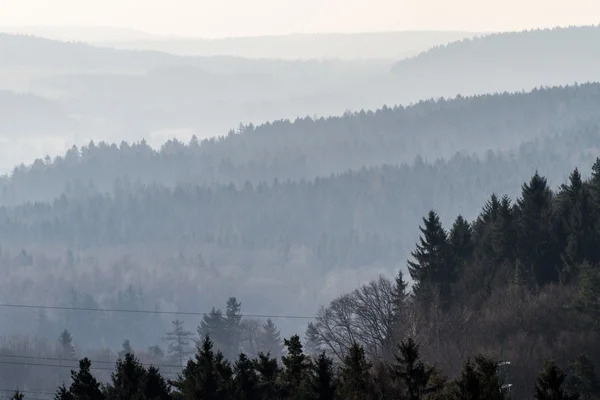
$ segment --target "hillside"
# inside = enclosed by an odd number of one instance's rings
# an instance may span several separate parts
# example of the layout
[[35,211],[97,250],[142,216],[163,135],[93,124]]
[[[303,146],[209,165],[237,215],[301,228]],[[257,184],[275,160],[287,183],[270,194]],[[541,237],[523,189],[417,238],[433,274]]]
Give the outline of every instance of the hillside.
[[526,90],[542,85],[557,85],[599,80],[600,50],[597,45],[600,40],[600,26],[595,26],[562,28],[500,33],[469,38],[433,48],[409,59],[399,61],[393,66],[392,71],[404,89],[410,92],[418,90],[422,97],[455,95],[457,92],[465,94],[501,91]]
[[176,54],[205,56],[226,55],[248,58],[273,58],[287,60],[331,59],[349,60],[362,59],[381,59],[392,60],[413,56],[434,46],[474,36],[476,33],[453,31],[402,31],[396,32],[341,34],[296,34],[276,36],[242,37],[215,39],[174,38],[166,39],[159,38],[143,39],[124,41],[98,40],[90,43],[125,49],[138,49],[165,51]]
[[[237,133],[218,139],[193,141],[187,145],[176,141],[167,142],[158,152],[145,143],[112,145],[100,143],[73,149],[66,156],[49,163],[39,160],[31,167],[17,168],[13,177],[4,181],[4,205],[29,200],[51,200],[60,195],[68,182],[93,180],[100,192],[112,191],[113,181],[119,177],[150,184],[155,182],[172,188],[176,183],[210,184],[214,182],[241,186],[247,181],[254,183],[306,179],[342,173],[348,170],[385,164],[396,165],[413,162],[417,156],[424,160],[448,159],[458,152],[483,155],[489,150],[495,151],[517,149],[522,143],[559,134],[570,135],[585,132],[593,137],[600,122],[600,84],[588,84],[576,86],[547,88],[525,93],[507,93],[433,101],[424,101],[408,107],[385,108],[372,112],[349,113],[339,117],[321,118],[300,118],[293,121],[278,121],[257,126],[245,126]],[[565,156],[576,158],[585,147]],[[585,144],[592,150],[598,145],[592,141]],[[121,100],[115,99],[112,106],[118,105]]]

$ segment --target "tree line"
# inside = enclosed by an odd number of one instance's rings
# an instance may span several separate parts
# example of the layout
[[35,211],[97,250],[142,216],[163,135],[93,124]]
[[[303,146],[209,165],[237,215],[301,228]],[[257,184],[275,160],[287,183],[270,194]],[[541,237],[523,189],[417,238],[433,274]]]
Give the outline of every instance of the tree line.
[[[255,185],[262,182],[312,180],[366,167],[411,164],[418,155],[427,162],[433,163],[439,159],[448,160],[460,152],[482,156],[487,151],[515,150],[523,143],[560,134],[579,136],[582,131],[589,137],[596,133],[599,121],[596,110],[600,104],[600,84],[589,84],[535,89],[526,93],[502,93],[422,101],[409,106],[383,107],[379,110],[350,112],[338,117],[280,120],[259,125],[242,125],[223,137],[199,140],[195,137],[187,144],[174,140],[165,143],[160,150],[154,150],[144,141],[137,143],[90,143],[86,146],[70,148],[63,156],[35,160],[31,165],[17,167],[2,181],[2,204],[15,205],[30,201],[52,201],[66,191],[92,193],[113,193],[116,179],[147,184],[157,183],[172,188],[180,183],[210,185],[216,182],[226,185],[233,182],[238,188],[248,182]],[[571,157],[578,155],[587,148],[578,148]],[[552,150],[559,153],[563,148],[556,146]]]

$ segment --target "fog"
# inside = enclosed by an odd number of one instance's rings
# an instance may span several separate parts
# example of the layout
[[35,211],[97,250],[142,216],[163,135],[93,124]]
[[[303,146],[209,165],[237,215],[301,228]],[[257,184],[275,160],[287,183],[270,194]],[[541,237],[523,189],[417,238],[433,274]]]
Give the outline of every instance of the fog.
[[[0,29],[0,204],[0,336],[0,357],[54,357],[66,345],[55,343],[65,328],[72,335],[73,355],[113,363],[126,339],[143,362],[169,364],[163,371],[174,376],[182,364],[165,339],[176,318],[198,339],[209,331],[229,358],[284,346],[269,335],[268,317],[286,338],[298,332],[304,340],[308,322],[324,322],[319,308],[382,276],[391,282],[400,270],[411,285],[413,281],[407,268],[428,212],[435,209],[450,238],[456,231],[458,214],[473,223],[473,235],[480,234],[470,265],[520,265],[520,258],[485,257],[486,207],[501,207],[495,196],[508,195],[515,206],[514,218],[525,218],[527,183],[536,172],[547,178],[548,188],[562,195],[552,196],[553,229],[563,229],[555,243],[573,243],[574,222],[563,214],[565,186],[575,168],[593,185],[592,165],[600,154],[600,26],[578,26],[486,33],[486,29],[398,31],[363,33],[323,33],[202,39],[183,35],[171,36],[129,28],[36,26],[32,25]],[[0,370],[0,388],[55,386],[70,376],[24,365],[13,374]],[[243,314],[235,341],[212,325],[222,320],[219,309],[230,319]],[[465,280],[484,274],[476,286],[487,287],[504,278],[475,270]],[[552,257],[559,270],[575,245]],[[319,343],[332,355],[344,340],[325,345],[324,334]],[[383,350],[365,345],[370,356],[380,357]],[[463,280],[452,289],[473,292]],[[99,379],[108,381],[111,373],[99,370]],[[532,279],[544,280],[532,266]],[[476,300],[457,296],[468,305]]]

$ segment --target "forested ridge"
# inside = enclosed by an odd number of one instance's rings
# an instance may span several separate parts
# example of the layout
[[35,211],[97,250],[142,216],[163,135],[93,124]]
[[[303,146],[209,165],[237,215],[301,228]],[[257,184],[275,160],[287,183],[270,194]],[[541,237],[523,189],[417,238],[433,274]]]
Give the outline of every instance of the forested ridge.
[[[417,156],[432,162],[440,158],[450,159],[458,152],[481,155],[490,150],[495,152],[518,148],[522,143],[563,134],[592,137],[599,125],[600,84],[589,84],[540,89],[525,93],[509,93],[424,101],[407,107],[384,107],[374,112],[364,111],[328,118],[299,118],[294,121],[282,120],[255,126],[241,126],[237,131],[219,139],[193,140],[187,145],[177,141],[169,141],[159,150],[154,150],[145,142],[130,144],[91,143],[81,148],[74,147],[61,157],[35,161],[32,165],[17,167],[8,179],[3,182],[2,200],[4,204],[18,204],[24,201],[53,200],[65,190],[67,184],[77,182],[86,186],[91,180],[100,193],[111,191],[115,180],[120,177],[144,183],[158,183],[172,187],[178,183],[210,184],[215,182],[242,186],[248,181],[252,183],[307,179],[343,173],[348,170],[385,164],[395,165],[413,162]],[[578,149],[569,157],[577,157],[583,149]]]
[[[600,388],[594,366],[600,361],[597,321],[600,297],[600,253],[597,244],[600,239],[600,157],[593,165],[587,181],[576,168],[556,191],[550,188],[545,178],[536,173],[522,185],[520,195],[513,201],[508,196],[492,195],[485,203],[477,217],[469,221],[459,215],[446,229],[433,209],[420,221],[420,237],[407,262],[412,286],[400,270],[395,279],[381,277],[333,300],[327,307],[323,307],[306,329],[304,342],[297,335],[283,341],[275,324],[244,317],[240,301],[229,298],[224,312],[217,308],[200,318],[196,335],[187,330],[182,322],[175,319],[172,329],[164,336],[168,350],[155,346],[135,352],[135,341],[124,341],[121,353],[97,353],[95,359],[105,363],[118,358],[113,374],[109,377],[102,367],[94,374],[93,354],[81,361],[77,369],[73,363],[77,354],[72,335],[64,330],[54,351],[46,360],[62,360],[74,368],[71,383],[58,389],[57,398],[183,398],[192,399],[261,398],[452,399],[490,399],[517,398],[554,399],[599,398]],[[32,362],[23,351],[34,346],[12,342],[1,347],[33,372]],[[170,377],[163,378],[151,364],[162,365]],[[178,364],[181,372],[171,377]],[[510,390],[499,390],[510,383]]]

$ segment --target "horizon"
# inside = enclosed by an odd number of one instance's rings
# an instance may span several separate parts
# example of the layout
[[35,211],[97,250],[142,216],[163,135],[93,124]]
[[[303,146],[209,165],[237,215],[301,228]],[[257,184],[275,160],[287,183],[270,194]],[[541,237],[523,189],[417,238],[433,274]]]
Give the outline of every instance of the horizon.
[[438,0],[421,1],[406,0],[400,4],[389,0],[349,0],[343,3],[336,0],[321,1],[311,0],[300,2],[287,1],[283,4],[274,0],[259,0],[250,4],[242,3],[237,0],[229,0],[213,4],[194,2],[190,0],[177,0],[168,4],[163,0],[142,1],[130,0],[125,5],[115,0],[108,0],[99,4],[70,0],[56,0],[50,4],[39,0],[24,0],[17,3],[0,0],[0,8],[4,10],[0,18],[0,26],[99,27],[120,27],[155,35],[203,38],[207,39],[241,37],[276,36],[293,34],[390,32],[407,31],[459,31],[463,32],[500,31],[518,31],[528,29],[590,25],[599,23],[595,16],[600,15],[600,3],[592,0],[576,0],[571,2],[532,0],[525,3],[516,0],[502,1],[497,0],[484,3],[471,0],[458,0],[450,5]]

